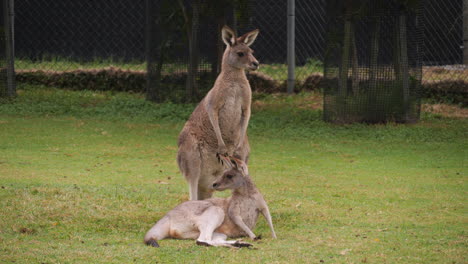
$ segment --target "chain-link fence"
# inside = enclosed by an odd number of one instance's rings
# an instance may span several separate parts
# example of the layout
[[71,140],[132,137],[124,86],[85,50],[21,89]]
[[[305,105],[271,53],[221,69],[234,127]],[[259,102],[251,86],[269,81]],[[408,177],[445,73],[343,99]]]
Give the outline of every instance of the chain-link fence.
[[[16,62],[18,70],[39,69],[47,71],[63,71],[81,68],[91,68],[114,65],[124,68],[131,68],[133,63],[144,63],[144,47],[145,1],[122,0],[114,1],[83,1],[15,0],[16,52]],[[141,67],[136,69],[145,69]]]
[[[15,0],[15,40],[17,81],[43,83],[74,88],[104,89],[144,91],[158,78],[161,83],[159,93],[164,92],[169,99],[188,96],[188,77],[191,71],[197,73],[192,76],[193,95],[197,99],[209,89],[219,69],[219,57],[224,47],[219,39],[220,24],[228,24],[240,33],[256,28],[260,28],[260,34],[253,46],[256,58],[262,63],[260,71],[248,74],[254,90],[270,92],[286,92],[287,68],[287,0],[240,0],[236,1],[222,0],[181,0],[175,1],[159,0],[73,1]],[[466,64],[463,60],[463,0],[443,1],[425,0],[423,11],[425,22],[425,32],[423,60],[423,83],[429,93],[443,91],[443,93],[467,91],[468,73]],[[296,82],[295,91],[317,89],[322,79],[326,27],[325,0],[296,0],[295,18]],[[192,57],[190,48],[196,48],[199,52]],[[192,37],[196,38],[195,46],[190,45]]]
[[122,0],[110,1],[77,1],[15,0],[15,51],[16,81],[79,89],[97,89],[135,90],[140,91],[144,89],[146,67],[145,60],[145,1]]
[[325,51],[324,88],[324,119],[331,122],[342,123],[364,122],[375,123],[391,121],[400,122],[415,122],[419,120],[421,93],[421,62],[422,34],[423,24],[421,20],[422,12],[422,5],[407,3],[402,5],[399,1],[378,0],[351,3],[345,0],[330,0],[327,4],[328,25],[327,32],[327,43]]
[[423,71],[423,85],[426,96],[446,97],[450,100],[468,106],[468,101],[466,94],[468,90],[468,25],[463,31],[463,24],[468,22],[468,10],[467,1],[459,0],[447,1],[429,0],[425,0],[424,13],[425,26],[424,30],[425,36],[424,40]]

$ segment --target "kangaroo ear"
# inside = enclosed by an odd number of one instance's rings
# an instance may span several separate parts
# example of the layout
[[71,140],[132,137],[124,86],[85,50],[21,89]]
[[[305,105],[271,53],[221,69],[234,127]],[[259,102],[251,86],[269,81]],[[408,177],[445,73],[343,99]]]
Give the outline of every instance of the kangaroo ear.
[[222,39],[224,43],[228,46],[232,46],[236,44],[236,35],[234,31],[229,27],[225,25],[222,30]]
[[236,158],[231,157],[231,161],[233,165],[234,163],[235,168],[243,172],[244,176],[247,176],[249,174],[247,165],[241,160]]
[[218,158],[227,169],[232,169],[234,165],[234,162],[233,164],[230,158],[223,155],[219,155]]
[[237,164],[236,159],[231,157],[230,161],[233,166],[237,169],[238,169],[238,162]]
[[238,42],[243,43],[247,46],[250,46],[254,42],[257,37],[259,33],[259,29],[257,29],[250,32],[249,32],[238,38]]

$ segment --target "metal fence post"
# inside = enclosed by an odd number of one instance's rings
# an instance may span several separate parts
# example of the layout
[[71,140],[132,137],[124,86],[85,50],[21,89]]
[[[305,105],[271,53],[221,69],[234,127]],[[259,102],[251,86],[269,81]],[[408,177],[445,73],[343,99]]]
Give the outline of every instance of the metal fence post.
[[287,16],[287,55],[288,71],[287,86],[287,90],[288,94],[292,94],[294,90],[295,82],[295,0],[288,0]]
[[468,65],[468,0],[464,0],[463,3],[463,54],[464,52],[463,59],[463,64]]
[[6,85],[7,83],[6,92],[6,96],[11,97],[16,96],[15,78],[14,61],[14,0],[3,0],[4,16],[4,25],[5,43],[6,75]]

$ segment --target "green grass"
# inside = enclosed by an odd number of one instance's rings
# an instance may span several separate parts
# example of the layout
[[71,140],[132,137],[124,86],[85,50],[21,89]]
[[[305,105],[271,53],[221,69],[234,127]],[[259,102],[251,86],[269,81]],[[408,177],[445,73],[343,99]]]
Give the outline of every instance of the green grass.
[[153,104],[134,94],[83,91],[75,92],[36,86],[21,86],[18,99],[0,101],[0,259],[2,263],[295,263],[466,263],[467,241],[467,120],[446,118],[424,113],[419,124],[354,125],[338,126],[321,122],[321,111],[305,107],[308,94],[290,96],[257,96],[249,130],[251,148],[250,173],[269,204],[278,238],[274,241],[263,218],[253,232],[263,235],[263,240],[254,243],[255,249],[235,249],[198,247],[193,241],[163,240],[159,249],[147,247],[142,242],[145,232],[170,209],[188,198],[188,190],[175,162],[177,135],[195,105]]
[[109,67],[113,67],[122,69],[127,70],[146,71],[147,67],[145,62],[139,61],[127,62],[116,59],[96,59],[89,61],[77,61],[65,58],[55,57],[46,57],[40,60],[34,61],[29,59],[15,58],[15,70],[33,70],[56,71],[68,71],[82,69],[101,69]]
[[[300,81],[304,81],[310,74],[315,73],[323,73],[323,62],[313,59],[309,59],[306,64],[300,66],[296,66],[295,70],[295,74],[296,80]],[[274,79],[280,81],[286,81],[288,74],[288,64],[272,63],[274,64],[261,64],[261,65],[258,71],[268,75]]]

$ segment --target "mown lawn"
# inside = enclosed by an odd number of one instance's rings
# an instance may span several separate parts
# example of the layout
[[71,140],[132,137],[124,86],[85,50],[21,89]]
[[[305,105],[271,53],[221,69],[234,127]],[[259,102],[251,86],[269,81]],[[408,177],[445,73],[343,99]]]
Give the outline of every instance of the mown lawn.
[[188,198],[188,189],[175,163],[177,135],[195,105],[151,104],[136,94],[92,92],[73,92],[42,87],[21,85],[18,99],[0,102],[0,262],[5,263],[335,263],[467,263],[467,149],[468,124],[467,119],[424,113],[419,124],[354,125],[340,126],[322,123],[320,110],[315,110],[314,94],[301,94],[293,96],[256,96],[249,132],[252,148],[250,172],[269,204],[278,239],[272,240],[264,218],[260,220],[254,232],[263,236],[253,249],[206,248],[195,245],[194,241],[162,240],[158,249],[145,246],[142,242],[145,232],[170,209]]

